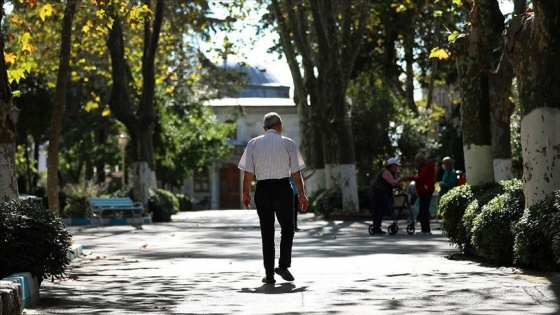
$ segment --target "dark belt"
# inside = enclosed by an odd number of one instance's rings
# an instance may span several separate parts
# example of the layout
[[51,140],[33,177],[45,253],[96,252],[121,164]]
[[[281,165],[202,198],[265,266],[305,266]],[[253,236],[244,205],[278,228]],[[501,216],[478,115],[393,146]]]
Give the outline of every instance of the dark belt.
[[277,179],[273,179],[257,180],[257,184],[261,183],[262,184],[271,184],[287,182],[289,183],[289,177],[284,177],[286,178]]

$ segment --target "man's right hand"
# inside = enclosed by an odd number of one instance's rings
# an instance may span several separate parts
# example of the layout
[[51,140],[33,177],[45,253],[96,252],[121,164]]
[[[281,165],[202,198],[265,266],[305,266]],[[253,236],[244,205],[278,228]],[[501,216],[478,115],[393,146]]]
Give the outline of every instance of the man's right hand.
[[307,210],[308,204],[308,200],[306,196],[307,195],[299,195],[298,201],[300,208],[301,212],[305,213]]
[[242,200],[243,206],[244,204],[245,209],[250,210],[250,206],[251,200],[250,194],[246,193],[248,194],[243,194]]

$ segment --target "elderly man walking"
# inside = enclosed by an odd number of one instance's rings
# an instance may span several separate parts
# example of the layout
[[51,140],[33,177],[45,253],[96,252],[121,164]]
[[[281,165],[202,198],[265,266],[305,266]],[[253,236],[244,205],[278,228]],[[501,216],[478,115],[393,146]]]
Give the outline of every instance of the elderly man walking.
[[[281,117],[275,112],[265,114],[263,121],[264,134],[250,140],[242,156],[238,166],[244,173],[242,203],[246,209],[250,209],[251,198],[250,193],[251,181],[256,177],[255,203],[260,223],[264,266],[266,275],[262,280],[263,283],[275,283],[274,272],[287,281],[293,281],[294,278],[288,269],[291,265],[291,256],[294,232],[293,191],[288,177],[292,177],[296,184],[301,212],[306,212],[308,202],[304,187],[304,182],[300,172],[305,166],[303,159],[295,143],[292,139],[282,136],[283,127]],[[275,214],[281,228],[280,254],[277,268],[274,268],[275,261]]]

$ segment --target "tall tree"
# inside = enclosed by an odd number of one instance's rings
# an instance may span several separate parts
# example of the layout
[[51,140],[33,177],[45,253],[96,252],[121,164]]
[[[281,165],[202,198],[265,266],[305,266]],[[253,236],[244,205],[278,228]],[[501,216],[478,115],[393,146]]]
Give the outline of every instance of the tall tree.
[[[321,139],[323,162],[312,161],[318,165],[325,166],[326,188],[338,187],[342,190],[343,210],[347,212],[355,212],[359,210],[357,191],[354,145],[348,107],[345,99],[346,91],[366,27],[366,20],[369,13],[369,3],[365,1],[297,1],[287,0],[281,2],[274,0],[271,9],[277,22],[282,46],[288,60],[296,88],[295,99],[301,114],[308,114],[301,120],[315,124],[311,126],[314,136]],[[303,68],[303,75],[300,71],[297,60],[299,54]],[[324,132],[327,126],[333,133]]]
[[533,0],[533,11],[516,16],[508,28],[508,57],[514,68],[519,93],[521,114],[521,139],[524,174],[523,175],[526,206],[530,206],[554,191],[560,188],[560,136],[558,125],[560,118],[560,90],[557,85],[560,77],[560,13],[560,3],[556,1]]
[[[496,181],[509,179],[513,177],[510,118],[514,111],[515,107],[512,100],[512,81],[514,76],[512,66],[507,57],[506,42],[506,36],[504,33],[499,42],[499,46],[495,48],[492,54],[492,70],[489,77],[489,89],[491,120],[492,148],[492,153],[494,164],[494,177]],[[516,1],[514,5],[514,15],[521,15],[525,10],[525,1]]]
[[[150,187],[155,185],[156,180],[152,181],[152,173],[154,169],[153,132],[156,119],[156,113],[154,101],[155,85],[155,57],[157,52],[159,37],[163,21],[164,0],[157,0],[153,12],[153,18],[144,20],[143,35],[143,43],[141,71],[142,86],[138,100],[135,96],[134,82],[131,76],[130,68],[125,53],[125,44],[122,25],[125,12],[118,8],[112,7],[111,13],[113,20],[107,43],[111,58],[113,85],[109,103],[112,112],[126,127],[129,133],[133,150],[133,171],[134,179],[133,188],[135,201],[140,201],[147,205]],[[152,7],[150,0],[144,0],[144,6],[148,8]]]
[[495,42],[498,41],[504,27],[504,18],[496,0],[476,0],[464,2],[470,12],[470,27],[467,33],[459,35],[453,43],[453,48],[457,69],[461,94],[461,114],[466,173],[469,184],[477,184],[494,181],[493,161],[491,151],[490,114],[489,87],[490,58]]
[[[16,142],[16,135],[15,124],[11,118],[12,104],[12,93],[8,79],[6,64],[4,56],[4,34],[0,34],[0,124],[0,202],[18,198],[18,188],[15,162]],[[0,17],[0,25],[1,27],[4,15],[2,10]],[[0,0],[0,8],[3,8],[4,1]]]
[[61,44],[59,60],[59,66],[57,74],[57,79],[54,96],[54,106],[51,119],[49,141],[47,164],[47,174],[48,178],[47,191],[49,209],[58,215],[60,214],[58,194],[59,190],[58,180],[59,160],[59,145],[62,122],[66,100],[66,90],[70,73],[70,62],[72,35],[72,26],[78,0],[68,0],[66,6],[62,22],[61,35]]

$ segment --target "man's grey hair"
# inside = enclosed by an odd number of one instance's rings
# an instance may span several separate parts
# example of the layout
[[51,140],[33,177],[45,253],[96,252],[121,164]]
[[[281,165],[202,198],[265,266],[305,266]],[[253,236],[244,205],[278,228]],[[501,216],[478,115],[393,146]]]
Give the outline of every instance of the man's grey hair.
[[281,117],[275,112],[272,112],[265,114],[263,121],[263,127],[267,129],[271,129],[281,124],[282,122]]

